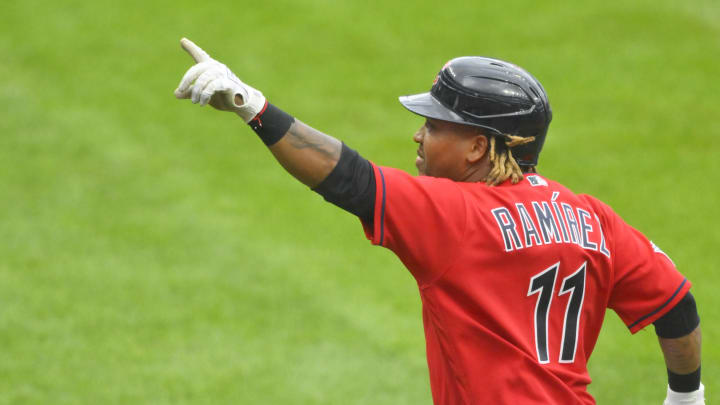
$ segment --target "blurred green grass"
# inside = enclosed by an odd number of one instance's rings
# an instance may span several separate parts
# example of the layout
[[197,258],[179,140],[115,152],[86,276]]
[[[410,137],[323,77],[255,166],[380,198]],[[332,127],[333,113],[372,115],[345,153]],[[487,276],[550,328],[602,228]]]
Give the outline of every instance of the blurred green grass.
[[[540,164],[540,172],[575,189],[602,198],[667,252],[694,283],[705,335],[703,378],[711,402],[720,385],[718,338],[717,247],[720,242],[718,198],[720,82],[720,6],[714,1],[543,2],[517,1],[474,4],[464,2],[272,1],[262,3],[166,1],[5,1],[0,10],[0,242],[0,404],[169,403],[430,404],[419,301],[413,280],[389,252],[368,246],[356,219],[327,204],[283,172],[252,133],[233,117],[174,100],[172,91],[191,62],[177,44],[182,35],[192,39],[279,105],[306,122],[341,139],[377,163],[412,170],[415,148],[410,137],[421,121],[398,105],[396,96],[427,90],[441,64],[454,56],[472,54],[508,59],[530,70],[548,89],[555,116]],[[632,336],[611,313],[591,361],[592,392],[601,404],[661,403],[665,390],[665,370],[651,329]]]

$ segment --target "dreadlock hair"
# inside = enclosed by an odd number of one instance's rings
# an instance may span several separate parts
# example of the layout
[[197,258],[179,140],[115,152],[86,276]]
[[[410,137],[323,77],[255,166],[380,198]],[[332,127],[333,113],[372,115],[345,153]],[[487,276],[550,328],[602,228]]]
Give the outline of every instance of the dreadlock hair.
[[[506,134],[498,136],[489,136],[490,148],[489,146],[491,169],[485,180],[486,184],[493,186],[500,184],[510,178],[514,185],[523,179],[523,171],[517,163],[512,154],[510,148],[528,143],[534,141],[536,137],[523,137]],[[526,168],[527,171],[534,172],[534,167]],[[499,137],[501,142],[495,140]]]

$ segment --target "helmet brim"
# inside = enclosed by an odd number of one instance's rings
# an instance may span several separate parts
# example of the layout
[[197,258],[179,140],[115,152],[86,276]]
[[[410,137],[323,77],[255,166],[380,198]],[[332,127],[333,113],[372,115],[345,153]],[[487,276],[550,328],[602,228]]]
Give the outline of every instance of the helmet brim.
[[400,103],[408,110],[420,116],[453,122],[464,123],[464,119],[444,106],[428,92],[419,94],[403,96],[399,97]]
[[398,97],[399,101],[405,108],[411,112],[424,117],[457,123],[487,129],[492,135],[499,132],[492,127],[470,122],[446,107],[435,98],[430,92]]

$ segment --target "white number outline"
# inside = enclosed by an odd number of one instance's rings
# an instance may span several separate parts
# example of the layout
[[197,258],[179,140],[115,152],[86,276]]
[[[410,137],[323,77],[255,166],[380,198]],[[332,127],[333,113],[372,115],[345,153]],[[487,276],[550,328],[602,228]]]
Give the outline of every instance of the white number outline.
[[[587,262],[584,262],[576,271],[564,278],[558,296],[570,293],[570,297],[566,306],[563,327],[561,346],[558,358],[559,363],[571,363],[575,362],[582,310],[586,288],[586,276]],[[527,297],[538,294],[536,302],[533,321],[534,325],[534,338],[537,357],[540,364],[546,364],[550,363],[549,344],[549,333],[548,329],[549,319],[549,314],[553,299],[558,271],[560,267],[560,261],[533,276],[530,280]],[[563,359],[564,354],[570,338],[574,338],[573,343],[572,357]],[[574,320],[574,334],[568,334],[567,325],[572,316]],[[542,279],[547,273],[552,273],[552,286]],[[538,330],[538,320],[540,316],[544,316],[544,324],[542,330]],[[579,300],[576,313],[570,313],[571,306]],[[540,333],[544,334],[544,347],[540,348]],[[547,308],[541,308],[541,303],[547,299]],[[581,288],[581,295],[577,297],[577,287]],[[583,277],[578,281],[579,274]],[[545,314],[539,314],[543,309]]]

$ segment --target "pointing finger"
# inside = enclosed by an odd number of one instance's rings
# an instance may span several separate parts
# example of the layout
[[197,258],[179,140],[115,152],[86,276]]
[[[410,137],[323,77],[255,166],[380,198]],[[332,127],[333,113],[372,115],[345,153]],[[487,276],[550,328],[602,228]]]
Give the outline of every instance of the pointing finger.
[[205,62],[203,61],[211,60],[211,57],[202,49],[190,40],[186,38],[182,38],[180,42],[183,49],[194,59],[196,63]]

